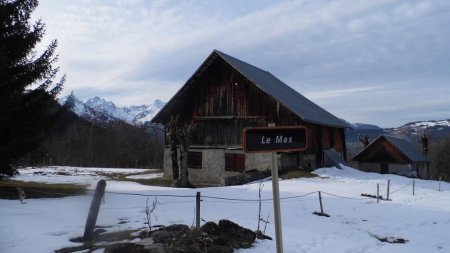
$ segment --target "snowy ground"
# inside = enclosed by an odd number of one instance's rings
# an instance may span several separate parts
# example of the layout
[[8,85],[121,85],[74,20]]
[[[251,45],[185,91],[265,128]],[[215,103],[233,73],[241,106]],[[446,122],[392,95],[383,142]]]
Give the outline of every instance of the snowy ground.
[[153,173],[160,170],[148,169],[139,169],[117,168],[95,168],[75,167],[61,166],[59,167],[45,167],[31,168],[31,167],[20,169],[20,175],[14,177],[15,180],[24,181],[30,181],[44,183],[51,183],[55,184],[60,183],[71,183],[75,184],[88,185],[92,188],[95,188],[96,183],[103,178],[114,178],[115,175],[120,174],[135,174],[148,173],[150,174],[136,175],[132,175],[127,177],[135,177],[139,176],[142,178],[151,178],[162,175],[159,173]]
[[[412,179],[393,175],[384,175],[362,172],[349,168],[342,170],[334,168],[324,168],[315,171],[320,177],[284,180],[280,180],[281,203],[284,252],[409,252],[450,252],[450,243],[447,232],[450,226],[450,184],[442,182],[441,191],[437,191],[438,181],[415,180],[415,195],[412,195]],[[159,203],[155,212],[157,219],[152,223],[165,225],[179,223],[190,225],[194,224],[195,193],[200,190],[202,197],[201,216],[204,221],[217,221],[225,218],[252,229],[256,229],[257,223],[258,202],[251,201],[216,199],[211,197],[254,200],[258,198],[258,182],[240,186],[191,189],[178,189],[140,185],[136,183],[107,180],[106,195],[105,201],[101,208],[97,224],[107,227],[108,232],[129,228],[145,228],[145,196],[117,194],[124,193],[155,195],[179,195],[188,197],[157,197]],[[83,234],[85,221],[92,196],[81,196],[46,199],[28,199],[24,205],[17,200],[0,200],[0,252],[16,253],[29,252],[51,252],[62,247],[79,245],[68,240]],[[101,172],[92,173],[92,168],[49,168],[53,171],[69,170],[70,176],[36,173],[26,170],[17,180],[48,182],[61,182],[58,177],[64,177],[71,182],[94,185],[100,177],[108,178],[108,173],[114,173],[107,169],[97,169]],[[381,201],[378,205],[375,199],[360,197],[361,193],[376,194],[376,183],[380,184],[381,193],[385,195],[387,179],[391,180],[391,201]],[[256,252],[271,253],[276,251],[275,241],[257,241],[255,248],[241,250],[237,252]],[[270,222],[265,233],[274,237],[274,227],[271,201],[263,201],[262,206],[262,213],[265,218],[269,214]],[[318,190],[322,191],[324,211],[332,217],[321,217],[311,213],[319,211]],[[402,238],[409,241],[404,244],[395,244],[379,241],[376,237]],[[272,195],[270,180],[265,180],[262,194],[264,199],[270,199]],[[75,176],[74,170],[87,174]],[[155,197],[149,197],[150,202]]]

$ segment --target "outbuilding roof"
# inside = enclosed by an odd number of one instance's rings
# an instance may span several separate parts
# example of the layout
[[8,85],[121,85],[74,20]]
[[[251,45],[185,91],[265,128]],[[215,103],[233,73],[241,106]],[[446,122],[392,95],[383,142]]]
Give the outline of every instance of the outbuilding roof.
[[396,149],[404,155],[412,162],[429,162],[429,159],[412,145],[412,144],[403,139],[398,138],[388,135],[380,135],[378,138],[373,141],[357,154],[356,154],[352,160],[357,160],[368,150],[372,148],[372,146],[377,145],[378,142],[384,138],[386,140],[392,144]]
[[180,95],[183,93],[182,91],[185,87],[194,83],[193,80],[199,73],[203,72],[212,61],[218,57],[222,58],[224,60],[236,70],[263,91],[277,101],[283,105],[304,121],[306,122],[329,126],[341,128],[352,128],[349,124],[330,113],[308,99],[286,84],[267,71],[261,69],[231,56],[217,50],[214,50],[194,74],[157,115],[152,120],[152,122],[158,122],[160,115],[164,113],[164,111],[171,107],[171,103]]

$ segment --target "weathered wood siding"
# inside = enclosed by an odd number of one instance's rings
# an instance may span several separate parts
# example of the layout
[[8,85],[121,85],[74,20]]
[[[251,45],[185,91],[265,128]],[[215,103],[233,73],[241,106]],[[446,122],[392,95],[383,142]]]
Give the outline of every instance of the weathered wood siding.
[[188,92],[190,93],[179,108],[182,124],[189,122],[195,124],[192,146],[233,147],[242,147],[242,132],[245,127],[256,126],[266,126],[272,122],[279,126],[286,126],[299,125],[306,126],[308,137],[308,147],[304,154],[318,154],[316,162],[320,163],[322,149],[334,148],[345,155],[345,145],[344,130],[305,122],[295,115],[291,111],[268,95],[230,66],[222,58],[217,58],[202,74],[195,79],[196,84]]
[[205,72],[197,81],[197,89],[194,93],[195,99],[193,103],[192,117],[218,116],[255,117],[290,118],[290,111],[275,101],[269,96],[253,84],[221,59],[217,59]]
[[270,122],[275,122],[276,125],[297,125],[299,120],[292,117],[290,111],[261,90],[239,73],[233,69],[221,59],[217,59],[198,79],[194,95],[195,99],[191,101],[192,105],[191,115],[187,117],[187,121],[193,121],[196,127],[193,139],[193,145],[228,146],[240,146],[242,142],[242,131],[245,127],[254,126],[266,126]]
[[359,162],[364,162],[381,163],[379,162],[391,163],[408,164],[413,163],[408,158],[398,151],[396,147],[384,139],[380,139],[376,145],[372,145],[365,153],[364,157],[360,158]]

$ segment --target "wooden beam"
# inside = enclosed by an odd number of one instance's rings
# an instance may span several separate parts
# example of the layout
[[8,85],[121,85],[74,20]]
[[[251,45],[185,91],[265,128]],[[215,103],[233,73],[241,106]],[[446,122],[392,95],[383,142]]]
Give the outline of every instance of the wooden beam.
[[194,120],[225,120],[242,119],[264,119],[268,117],[266,116],[198,116],[193,118],[195,119]]

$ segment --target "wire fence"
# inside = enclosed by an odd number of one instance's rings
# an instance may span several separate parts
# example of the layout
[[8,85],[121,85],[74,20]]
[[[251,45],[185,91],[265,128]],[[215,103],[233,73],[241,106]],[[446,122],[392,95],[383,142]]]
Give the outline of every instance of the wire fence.
[[[280,197],[280,202],[289,202],[307,200],[315,200],[315,198],[304,198],[320,192],[326,196],[334,198],[352,200],[367,200],[372,199],[375,197],[384,200],[388,200],[388,196],[397,193],[412,184],[414,185],[414,180],[412,180],[407,183],[390,192],[386,191],[386,193],[378,196],[361,193],[361,196],[344,196],[334,193],[323,191],[313,191],[299,195],[285,196]],[[184,195],[180,194],[164,194],[144,193],[109,191],[105,191],[105,199],[106,194],[144,197],[149,198],[149,197],[162,198],[177,199],[173,201],[158,202],[159,205],[167,205],[176,204],[191,203],[196,200],[196,195],[192,194],[188,194]],[[250,204],[255,203],[263,203],[272,202],[274,198],[237,198],[217,196],[206,194],[201,196],[201,201],[209,203],[236,203],[241,204],[246,203]],[[94,190],[86,190],[81,194],[68,193],[49,191],[45,191],[34,189],[27,189],[29,188],[21,189],[16,187],[19,193],[19,189],[23,191],[36,193],[46,195],[44,196],[53,195],[60,197],[66,197],[84,195],[94,195]],[[122,207],[103,207],[102,210],[138,209],[146,207],[143,204],[142,206]],[[0,181],[0,184],[5,186],[14,187],[10,184],[5,184]],[[383,199],[384,195],[387,197]]]
[[398,188],[398,189],[391,192],[390,193],[391,195],[405,188],[409,185],[413,184],[414,180],[413,180],[408,183]]
[[[83,195],[93,195],[91,206],[86,224],[85,233],[86,238],[86,233],[95,227],[95,221],[99,211],[106,212],[110,211],[131,210],[145,210],[148,221],[152,216],[148,212],[148,198],[155,198],[152,206],[180,205],[184,205],[182,210],[186,210],[186,204],[191,204],[195,205],[192,226],[200,227],[200,221],[216,221],[214,217],[210,217],[200,216],[201,200],[205,206],[216,203],[225,204],[259,204],[258,227],[259,229],[259,222],[264,222],[269,223],[269,215],[265,221],[260,212],[262,203],[274,202],[274,198],[261,198],[262,185],[261,181],[258,192],[258,198],[239,198],[219,196],[208,194],[202,195],[200,191],[195,194],[165,194],[107,191],[104,189],[106,184],[104,180],[100,180],[96,190],[86,190],[82,194],[78,194],[59,192],[52,192],[43,190],[31,189],[22,189],[16,186],[20,202],[25,205],[24,198],[24,191],[38,193],[46,195],[51,194],[61,197],[67,197]],[[361,196],[345,196],[335,193],[318,190],[296,195],[286,196],[280,197],[279,202],[290,202],[308,200],[318,200],[311,196],[317,194],[320,205],[320,212],[315,211],[311,214],[327,217],[331,216],[323,211],[322,194],[331,198],[360,201],[365,201],[376,198],[377,203],[381,200],[390,200],[388,195],[396,194],[412,184],[413,188],[411,193],[414,195],[415,180],[412,180],[394,190],[389,192],[390,181],[388,180],[387,185],[386,198],[383,198],[384,195],[379,195],[379,183],[377,183],[377,196],[361,193]],[[105,200],[108,195],[143,197],[147,198],[145,204],[131,206],[132,202],[127,203],[130,206],[111,206],[105,205]],[[241,215],[240,213],[236,214],[230,209],[230,213],[226,213],[231,217],[235,217]],[[14,188],[14,185],[4,183],[0,181],[0,185],[2,185]],[[99,191],[99,186],[102,181],[103,189]],[[94,201],[97,207],[93,209]],[[127,221],[120,221],[124,224]],[[91,219],[91,215],[96,217]],[[441,190],[439,182],[439,191]],[[93,225],[87,225],[93,222]],[[151,224],[149,220],[147,224]]]
[[[179,198],[196,198],[196,195],[167,194],[154,194],[140,193],[128,192],[108,191],[104,192],[108,194],[121,195],[135,196],[148,197],[156,197]],[[250,199],[246,198],[234,198],[217,196],[207,195],[201,195],[203,200],[213,200],[228,201],[236,203],[237,202],[269,202],[273,201],[273,198]],[[69,193],[58,192],[50,191],[45,191],[33,189],[25,188],[26,192],[31,192],[51,195],[66,196],[78,196],[83,194]],[[334,193],[324,192],[326,191],[319,191],[323,193],[323,194],[337,198],[353,200],[366,200],[372,198],[365,196],[358,197],[342,196]],[[280,201],[291,200],[299,199],[320,192],[318,191],[314,191],[298,195],[280,197]],[[414,180],[412,180],[407,183],[399,187],[395,190],[389,192],[390,196],[391,195],[398,192],[404,189],[409,185],[414,184]],[[83,190],[83,191],[84,195],[93,195],[95,190]],[[19,189],[19,187],[8,184],[2,183],[0,180],[0,185],[2,185]],[[380,195],[381,196],[387,195],[387,191],[386,194]],[[180,204],[180,201],[175,202]]]

